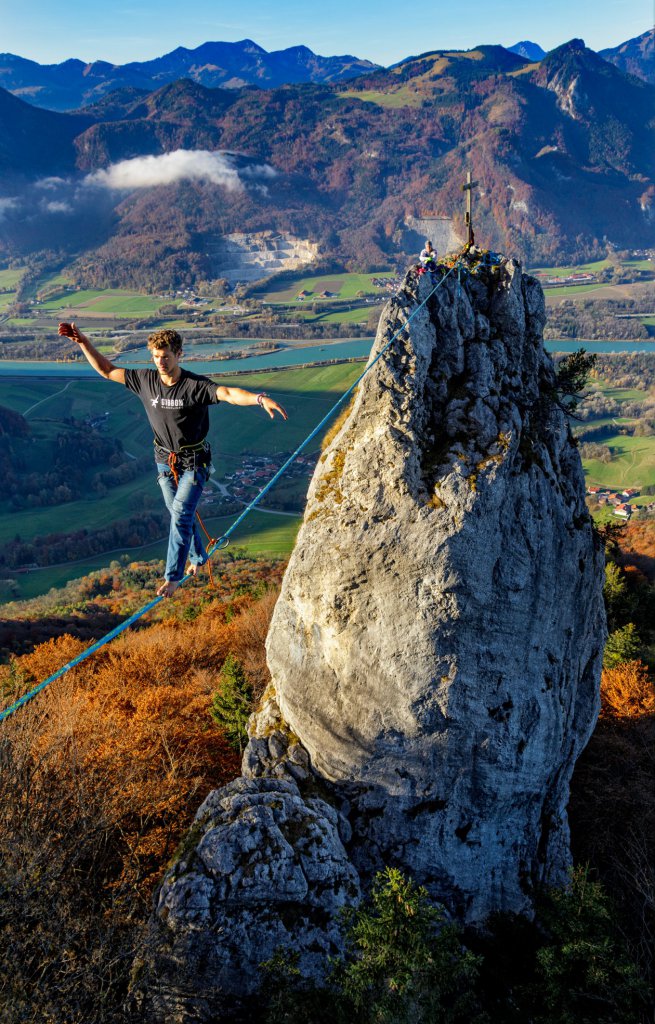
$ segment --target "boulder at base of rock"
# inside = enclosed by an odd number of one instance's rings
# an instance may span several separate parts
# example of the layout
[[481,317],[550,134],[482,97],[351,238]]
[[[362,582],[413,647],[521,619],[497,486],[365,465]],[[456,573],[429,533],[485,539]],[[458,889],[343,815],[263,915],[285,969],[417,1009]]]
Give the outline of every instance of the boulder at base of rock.
[[215,1019],[218,1013],[249,1016],[252,999],[262,985],[261,964],[282,951],[286,959],[296,953],[301,974],[321,978],[328,969],[328,958],[340,952],[342,941],[341,908],[357,903],[360,895],[358,876],[348,858],[339,835],[337,812],[317,796],[302,798],[294,781],[283,779],[240,779],[210,794],[200,808],[174,867],[168,872],[158,897],[156,911],[144,952],[147,977],[135,984],[142,1010],[150,1021],[179,1022]]

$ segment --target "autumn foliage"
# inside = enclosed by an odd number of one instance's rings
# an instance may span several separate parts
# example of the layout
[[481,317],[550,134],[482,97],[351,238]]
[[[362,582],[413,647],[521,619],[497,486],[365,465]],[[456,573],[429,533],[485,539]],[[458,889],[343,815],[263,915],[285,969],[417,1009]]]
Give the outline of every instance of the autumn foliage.
[[632,660],[603,671],[601,687],[601,716],[607,719],[636,719],[642,716],[655,715],[655,688],[649,676],[646,666],[639,660]]
[[[208,713],[224,661],[231,654],[241,661],[256,693],[267,681],[263,647],[277,591],[266,591],[261,598],[245,592],[228,600],[210,598],[190,615],[188,603],[167,605],[169,618],[121,637],[66,674],[5,723],[0,734],[0,996],[0,1018],[5,1011],[9,1020],[53,1020],[68,1024],[122,1021],[121,999],[125,997],[134,948],[155,887],[206,794],[239,774],[239,759]],[[54,672],[87,644],[67,633],[46,642],[0,669],[0,684],[8,699]],[[34,1016],[36,991],[43,1016]]]

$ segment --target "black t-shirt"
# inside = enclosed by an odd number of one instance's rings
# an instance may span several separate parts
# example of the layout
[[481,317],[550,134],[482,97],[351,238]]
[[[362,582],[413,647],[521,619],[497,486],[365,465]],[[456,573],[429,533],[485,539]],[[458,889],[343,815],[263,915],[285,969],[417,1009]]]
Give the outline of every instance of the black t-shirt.
[[177,382],[169,387],[162,382],[157,369],[125,369],[125,386],[139,396],[142,401],[155,436],[156,456],[164,455],[164,462],[168,452],[181,452],[185,448],[203,441],[209,429],[208,405],[217,404],[216,392],[217,384],[208,378],[183,369]]

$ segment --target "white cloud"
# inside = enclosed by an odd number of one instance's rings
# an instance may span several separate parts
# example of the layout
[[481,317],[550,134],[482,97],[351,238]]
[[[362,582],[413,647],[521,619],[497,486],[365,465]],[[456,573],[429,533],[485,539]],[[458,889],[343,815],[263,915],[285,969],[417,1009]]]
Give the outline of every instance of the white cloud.
[[0,222],[4,217],[10,211],[18,208],[20,204],[18,197],[7,197],[5,198],[0,198]]
[[68,180],[60,177],[52,176],[38,180],[35,184],[35,188],[46,190],[55,190],[68,183]]
[[41,209],[48,213],[71,213],[73,208],[68,202],[55,200],[49,202],[41,201]]
[[[169,184],[183,180],[204,180],[224,187],[231,191],[243,191],[243,183],[232,157],[223,153],[203,150],[178,150],[164,155],[142,157],[126,160],[89,174],[84,180],[85,185],[120,190],[131,190]],[[263,165],[245,169],[243,175],[247,177],[274,177],[276,173],[273,168]]]

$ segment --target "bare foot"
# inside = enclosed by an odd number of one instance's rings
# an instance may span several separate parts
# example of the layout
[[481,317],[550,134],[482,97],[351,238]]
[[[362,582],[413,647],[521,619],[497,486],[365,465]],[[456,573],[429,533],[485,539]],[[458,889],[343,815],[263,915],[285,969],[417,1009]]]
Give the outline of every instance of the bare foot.
[[164,581],[157,590],[157,596],[166,597],[171,597],[178,587],[181,581]]
[[191,562],[186,569],[186,574],[196,577],[198,574],[200,566]]

